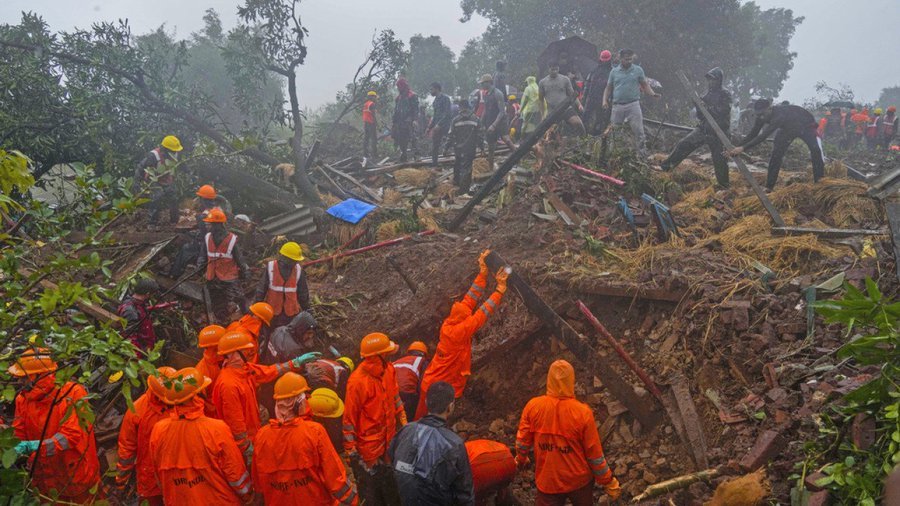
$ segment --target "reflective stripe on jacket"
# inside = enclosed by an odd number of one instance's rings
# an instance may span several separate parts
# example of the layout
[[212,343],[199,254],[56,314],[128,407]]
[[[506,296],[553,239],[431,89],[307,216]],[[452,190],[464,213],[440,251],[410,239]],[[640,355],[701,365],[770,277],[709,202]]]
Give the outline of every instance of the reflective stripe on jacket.
[[393,362],[400,392],[413,394],[418,392],[420,383],[427,361],[426,357],[415,355],[407,355]]
[[298,298],[298,287],[303,268],[298,263],[294,265],[287,279],[283,277],[275,260],[272,260],[267,263],[268,285],[265,301],[271,305],[275,315],[285,314],[287,316],[292,317],[300,313],[301,309]]
[[152,392],[146,392],[133,403],[134,410],[126,410],[119,430],[118,443],[117,483],[123,484],[127,482],[131,475],[135,474],[138,497],[149,497],[158,496],[162,493],[155,477],[153,463],[149,453],[150,436],[156,423],[167,417],[166,406]]
[[207,261],[206,280],[212,280],[231,281],[238,278],[238,267],[233,256],[233,250],[237,240],[237,236],[232,233],[228,233],[220,244],[216,245],[212,237],[212,233],[207,233],[205,239],[207,250]]

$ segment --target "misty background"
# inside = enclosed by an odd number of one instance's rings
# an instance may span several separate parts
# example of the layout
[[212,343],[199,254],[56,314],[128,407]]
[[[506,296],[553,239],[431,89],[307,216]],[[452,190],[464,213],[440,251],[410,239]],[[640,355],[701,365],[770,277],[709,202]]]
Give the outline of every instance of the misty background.
[[[834,87],[841,83],[850,86],[860,102],[876,101],[882,88],[900,85],[900,34],[889,22],[900,19],[900,3],[896,0],[867,0],[859,3],[842,0],[756,0],[761,8],[785,7],[804,18],[790,44],[797,55],[779,99],[800,103],[814,95],[816,82],[825,81]],[[386,0],[379,2],[368,0],[305,0],[302,4],[302,21],[310,32],[306,42],[309,51],[305,63],[299,70],[300,99],[304,108],[316,108],[334,100],[337,92],[343,89],[370,46],[373,34],[381,29],[392,28],[399,38],[406,41],[415,34],[437,35],[458,57],[466,42],[482,34],[489,22],[476,14],[469,22],[461,23],[462,10],[458,0]],[[203,27],[204,10],[211,8],[217,10],[226,31],[236,25],[238,0],[159,0],[152,3],[135,0],[7,0],[0,5],[0,23],[18,23],[22,11],[32,11],[42,16],[54,32],[88,27],[92,22],[128,19],[135,35],[145,34],[163,25],[178,38],[184,38]],[[474,89],[476,76],[470,76]]]

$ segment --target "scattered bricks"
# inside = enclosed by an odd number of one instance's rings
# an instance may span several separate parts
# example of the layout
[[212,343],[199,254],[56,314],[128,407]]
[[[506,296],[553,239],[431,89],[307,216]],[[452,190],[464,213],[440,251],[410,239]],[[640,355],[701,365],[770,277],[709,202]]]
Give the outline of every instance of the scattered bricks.
[[819,472],[815,472],[807,475],[804,481],[806,488],[812,492],[818,492],[824,489],[823,487],[817,486],[816,483],[819,480],[826,477],[825,473]]
[[768,388],[774,388],[779,386],[778,382],[777,373],[775,367],[773,363],[766,363],[763,367],[762,371],[765,382]]
[[788,394],[786,390],[780,387],[776,387],[778,388],[773,388],[766,393],[767,397],[774,402],[777,402],[787,397]]
[[830,503],[830,495],[828,491],[822,490],[824,491],[817,492],[811,495],[807,503],[806,502],[807,506],[828,506]]
[[779,432],[771,430],[767,430],[760,435],[751,449],[741,460],[739,465],[746,473],[757,469],[762,466],[778,454],[785,446],[784,439]]
[[874,418],[865,413],[858,413],[853,419],[851,427],[851,439],[856,447],[863,451],[867,450],[873,445],[877,438],[876,429],[876,424]]
[[789,421],[790,417],[789,413],[785,411],[780,409],[776,409],[774,415],[775,423],[779,425],[783,424]]

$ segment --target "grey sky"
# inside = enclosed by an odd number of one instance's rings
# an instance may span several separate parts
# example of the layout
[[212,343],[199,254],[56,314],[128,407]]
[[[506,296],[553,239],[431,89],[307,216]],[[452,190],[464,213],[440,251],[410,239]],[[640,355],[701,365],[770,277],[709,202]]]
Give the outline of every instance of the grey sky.
[[[833,85],[842,82],[850,85],[862,100],[875,100],[882,88],[900,84],[900,33],[894,23],[900,19],[900,0],[756,0],[763,7],[786,7],[807,18],[793,39],[792,49],[800,53],[781,97],[798,103],[813,95],[815,82],[823,79]],[[487,23],[483,18],[460,24],[461,9],[458,0],[305,0],[302,4],[304,24],[309,28],[309,57],[300,72],[302,100],[305,106],[316,107],[332,99],[337,91],[347,82],[364,56],[372,35],[377,29],[392,28],[404,40],[415,34],[438,35],[458,54],[468,40],[482,33]],[[54,30],[68,30],[74,27],[85,27],[97,20],[129,19],[135,33],[144,33],[164,23],[179,36],[185,36],[202,27],[202,14],[209,6],[219,11],[226,28],[234,25],[238,0],[46,0],[1,0],[0,5],[0,23],[16,23],[22,10],[31,10],[41,14]]]

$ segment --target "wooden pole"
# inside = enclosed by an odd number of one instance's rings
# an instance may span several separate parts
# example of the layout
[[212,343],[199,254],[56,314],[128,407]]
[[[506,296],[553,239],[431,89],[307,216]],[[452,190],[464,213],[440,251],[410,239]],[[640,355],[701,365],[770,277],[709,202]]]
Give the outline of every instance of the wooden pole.
[[[726,134],[721,129],[707,109],[701,98],[697,93],[683,71],[678,71],[677,75],[684,87],[695,104],[706,120],[708,125],[713,129],[726,151],[735,148]],[[740,157],[733,157],[732,159],[736,164],[741,174],[754,191],[773,221],[777,227],[785,227],[785,223],[777,210],[767,196],[765,192],[756,181],[743,161]]]
[[538,125],[535,131],[531,132],[503,163],[494,174],[465,206],[460,211],[448,228],[451,232],[456,231],[467,218],[475,206],[479,203],[493,191],[494,187],[503,181],[506,175],[531,149],[542,137],[547,130],[561,120],[564,114],[577,98],[573,96],[566,100]]

